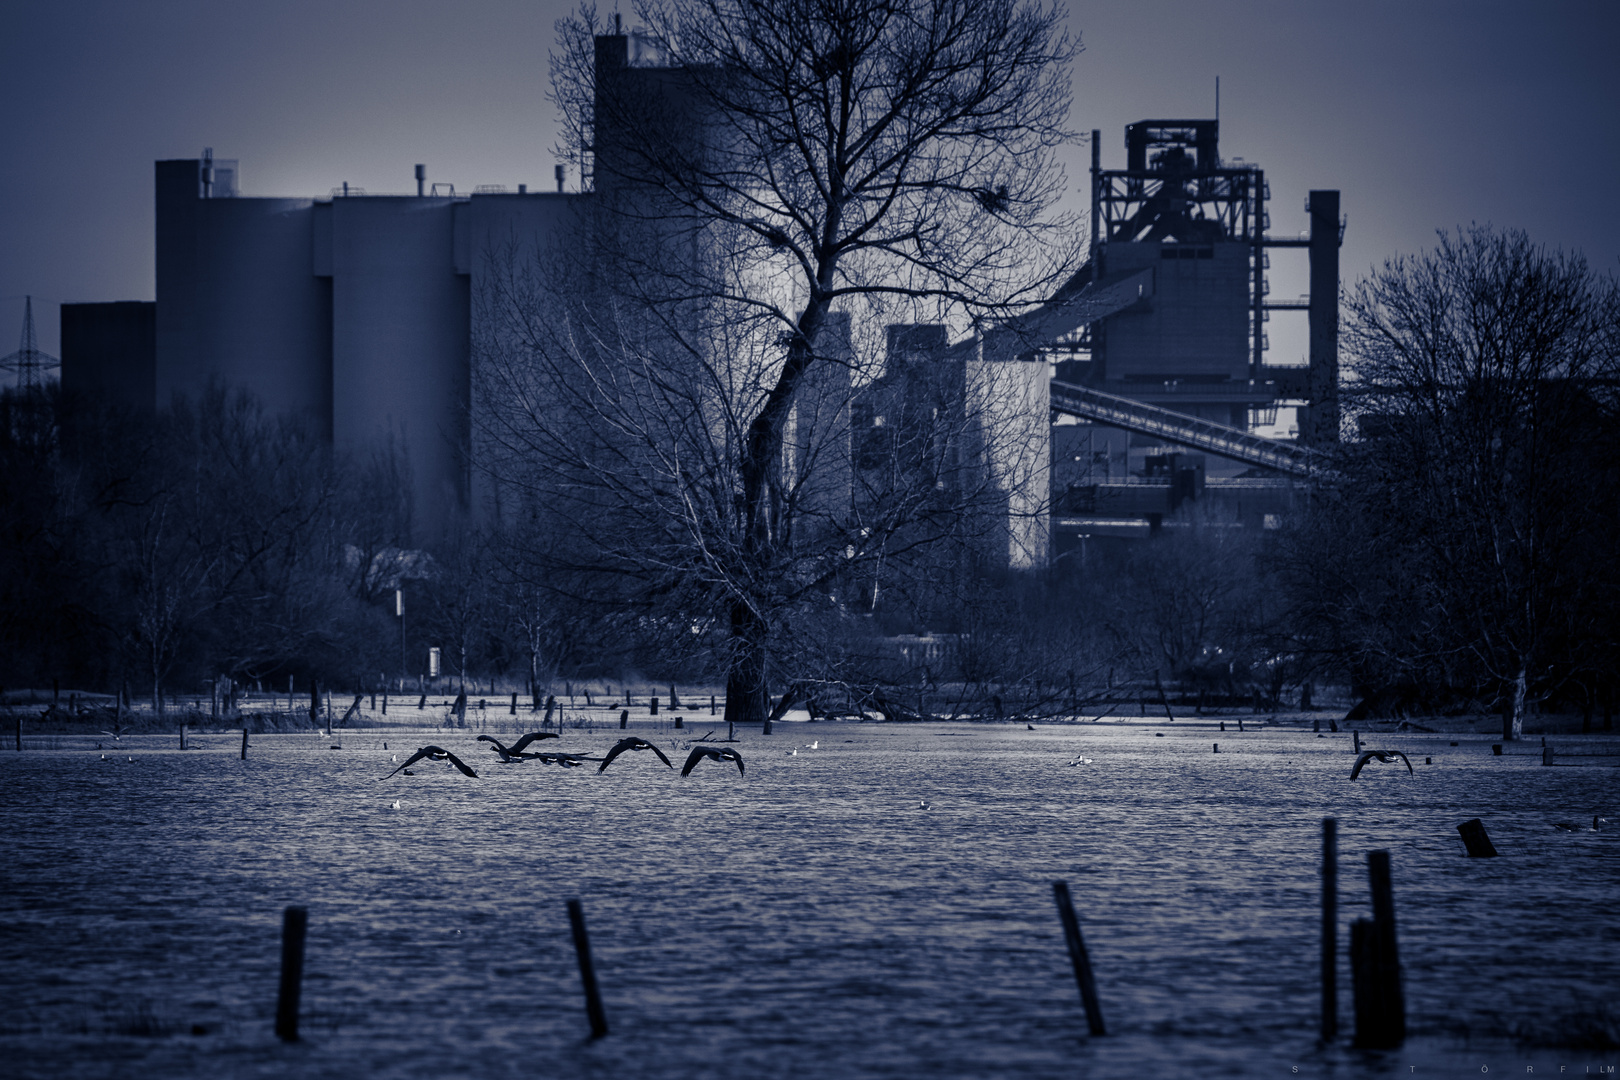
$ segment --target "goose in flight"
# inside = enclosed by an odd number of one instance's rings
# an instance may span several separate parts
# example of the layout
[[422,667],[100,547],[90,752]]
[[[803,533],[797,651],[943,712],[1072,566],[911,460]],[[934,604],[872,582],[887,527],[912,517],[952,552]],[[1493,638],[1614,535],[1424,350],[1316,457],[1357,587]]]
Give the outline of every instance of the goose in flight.
[[1566,832],[1602,831],[1602,826],[1607,823],[1605,818],[1595,815],[1592,818],[1590,827],[1570,822],[1554,822],[1554,828]]
[[739,752],[728,747],[699,746],[694,748],[686,761],[681,773],[683,777],[687,776],[701,759],[708,758],[717,761],[734,761],[737,765],[740,775],[745,773],[743,760]]
[[384,779],[391,777],[396,773],[406,769],[410,765],[424,758],[435,761],[442,761],[446,760],[466,776],[476,778],[478,774],[453,754],[437,746],[430,745],[420,749]]
[[626,751],[652,750],[666,766],[673,768],[672,764],[662,751],[651,743],[638,737],[628,737],[621,740],[611,748],[599,766],[599,773],[605,770],[607,766],[613,762],[617,756]]
[[1388,763],[1397,757],[1408,767],[1409,774],[1413,772],[1411,765],[1405,754],[1397,750],[1369,750],[1362,753],[1355,763],[1350,779],[1355,780],[1364,766],[1370,761],[1375,759],[1381,762]]
[[530,755],[536,760],[543,764],[556,764],[566,768],[580,767],[587,761],[600,759],[583,755],[558,752],[546,752]]
[[503,763],[510,763],[538,756],[536,753],[524,753],[526,747],[537,740],[561,738],[559,734],[554,732],[536,732],[523,735],[510,749],[492,736],[486,734],[478,736],[477,741],[491,742],[493,751],[499,755]]

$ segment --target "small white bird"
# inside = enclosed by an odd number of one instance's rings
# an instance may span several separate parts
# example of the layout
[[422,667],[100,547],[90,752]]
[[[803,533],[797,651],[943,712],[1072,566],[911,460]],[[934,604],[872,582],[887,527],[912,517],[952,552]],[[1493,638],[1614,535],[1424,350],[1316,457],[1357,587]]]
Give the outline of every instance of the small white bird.
[[810,744],[806,744],[806,748],[814,750],[819,749],[819,739]]
[[1066,763],[1066,767],[1073,767],[1081,765],[1093,763],[1093,759],[1078,757]]
[[929,805],[926,800],[919,800],[918,809],[924,810],[929,809]]
[[397,810],[401,808],[401,804],[399,800],[395,800],[391,805],[391,809]]
[[787,756],[796,756],[798,750],[794,749],[787,752]]

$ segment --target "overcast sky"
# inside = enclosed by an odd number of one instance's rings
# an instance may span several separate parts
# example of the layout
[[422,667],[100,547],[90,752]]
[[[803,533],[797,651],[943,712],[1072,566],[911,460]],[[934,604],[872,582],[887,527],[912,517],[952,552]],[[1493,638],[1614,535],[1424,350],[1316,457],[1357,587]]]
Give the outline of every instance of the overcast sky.
[[[56,353],[60,302],[153,299],[153,160],[201,155],[240,159],[244,195],[324,196],[346,181],[374,192],[410,192],[414,163],[463,192],[481,184],[552,186],[554,114],[545,94],[554,20],[572,7],[557,0],[264,0],[251,4],[194,0],[11,0],[0,45],[6,88],[0,96],[0,354],[16,348],[24,294],[34,294],[41,347]],[[1274,235],[1305,230],[1304,197],[1310,188],[1339,188],[1348,222],[1341,265],[1348,280],[1395,253],[1428,248],[1436,230],[1476,221],[1521,228],[1546,245],[1580,249],[1603,271],[1620,271],[1620,61],[1620,4],[1592,2],[1181,0],[1112,0],[1073,6],[1069,23],[1085,44],[1074,73],[1073,126],[1102,131],[1104,167],[1124,167],[1123,125],[1138,119],[1213,116],[1216,77],[1221,79],[1222,152],[1266,167]],[[1303,317],[1278,312],[1271,329],[1274,363],[1303,359]],[[1273,297],[1303,292],[1302,257],[1274,255]],[[1088,150],[1077,146],[1068,172],[1076,209],[1086,205]]]

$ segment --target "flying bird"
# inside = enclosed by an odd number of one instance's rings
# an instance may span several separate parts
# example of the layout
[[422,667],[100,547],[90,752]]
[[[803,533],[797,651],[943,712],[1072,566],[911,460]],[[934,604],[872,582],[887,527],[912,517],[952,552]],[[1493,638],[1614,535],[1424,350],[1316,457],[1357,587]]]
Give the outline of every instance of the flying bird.
[[1412,767],[1405,754],[1397,750],[1368,750],[1361,754],[1354,765],[1350,779],[1355,780],[1364,766],[1370,761],[1375,759],[1381,762],[1388,763],[1397,757],[1406,765],[1410,773],[1412,773]]
[[652,750],[666,766],[673,768],[672,764],[662,751],[651,743],[638,737],[628,737],[621,740],[611,748],[599,766],[599,773],[605,770],[607,766],[613,762],[617,756],[626,751]]
[[1589,828],[1583,825],[1567,822],[1555,822],[1553,827],[1559,830],[1569,832],[1596,831],[1602,831],[1602,827],[1607,821],[1603,818],[1594,814]]
[[386,779],[401,771],[406,770],[408,766],[424,758],[435,761],[442,761],[446,760],[466,776],[476,778],[478,774],[453,754],[437,746],[430,745],[420,749],[393,772],[382,779]]
[[535,753],[524,753],[525,748],[536,740],[560,738],[560,734],[553,732],[537,732],[523,735],[512,747],[508,748],[497,739],[487,734],[478,736],[477,740],[492,743],[492,750],[500,756],[503,763],[509,763],[539,756]]
[[701,759],[708,758],[717,761],[734,761],[737,765],[740,774],[744,774],[744,764],[740,753],[734,749],[727,747],[699,746],[694,748],[686,761],[681,773],[683,777],[687,776]]
[[566,768],[580,767],[587,761],[600,759],[584,755],[556,752],[547,752],[531,755],[542,764],[556,764]]

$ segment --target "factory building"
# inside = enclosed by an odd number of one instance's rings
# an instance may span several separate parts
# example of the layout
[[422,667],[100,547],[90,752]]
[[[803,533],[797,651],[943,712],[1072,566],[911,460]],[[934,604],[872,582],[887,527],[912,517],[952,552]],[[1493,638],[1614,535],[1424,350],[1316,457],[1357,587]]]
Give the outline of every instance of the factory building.
[[475,254],[505,235],[545,236],[561,222],[574,195],[482,192],[470,196],[428,188],[419,166],[417,194],[377,196],[345,187],[325,199],[255,198],[219,188],[213,162],[206,158],[156,163],[157,285],[154,388],[160,406],[177,393],[194,395],[213,382],[246,389],[272,410],[306,416],[341,449],[356,452],[388,447],[407,463],[418,526],[450,523],[468,508],[471,437],[471,307],[482,268]]
[[[1000,329],[993,346],[1002,352],[1044,356],[1053,362],[1051,494],[1054,551],[1061,556],[1087,538],[1148,536],[1168,523],[1215,519],[1252,527],[1276,527],[1293,510],[1317,461],[1310,448],[1337,442],[1337,328],[1338,252],[1342,234],[1338,191],[1310,192],[1311,233],[1307,239],[1269,236],[1268,184],[1258,165],[1221,160],[1216,120],[1143,120],[1125,128],[1126,168],[1103,169],[1100,132],[1092,132],[1091,250],[1087,263],[1044,307]],[[1310,329],[1310,358],[1305,366],[1267,364],[1265,325],[1275,311],[1306,314]],[[1269,298],[1269,249],[1308,248],[1311,292],[1307,300],[1273,301]],[[1294,442],[1255,435],[1286,404],[1299,409],[1299,440]]]
[[[1214,120],[1142,121],[1126,130],[1126,169],[1103,170],[1098,134],[1093,132],[1092,243],[1089,261],[1042,308],[981,336],[951,344],[942,327],[894,327],[884,377],[855,397],[847,443],[857,457],[871,427],[921,386],[947,386],[978,427],[955,451],[977,459],[979,474],[1005,496],[994,544],[1012,567],[1037,567],[1088,535],[1136,536],[1213,506],[1244,524],[1273,523],[1286,513],[1311,467],[1308,446],[1336,439],[1338,192],[1312,192],[1310,239],[1273,239],[1266,234],[1266,179],[1258,166],[1222,162]],[[343,186],[322,199],[243,196],[237,163],[211,157],[155,163],[157,304],[63,306],[63,380],[156,406],[215,384],[244,388],[272,410],[305,416],[341,450],[398,454],[411,478],[413,520],[421,542],[499,501],[476,482],[474,344],[490,330],[479,323],[496,249],[537,253],[577,222],[590,201],[633,190],[637,151],[612,137],[611,111],[600,107],[592,194],[506,190],[455,191],[416,170],[414,194],[378,195]],[[679,78],[626,34],[597,39],[597,90],[659,103],[677,135],[691,119]],[[1265,363],[1265,319],[1289,307],[1309,311],[1310,365],[1280,368]],[[1265,283],[1268,247],[1309,247],[1312,290],[1309,302],[1272,303]],[[1280,402],[1302,402],[1300,445],[1262,438],[1249,430]],[[828,489],[850,491],[847,474]]]

